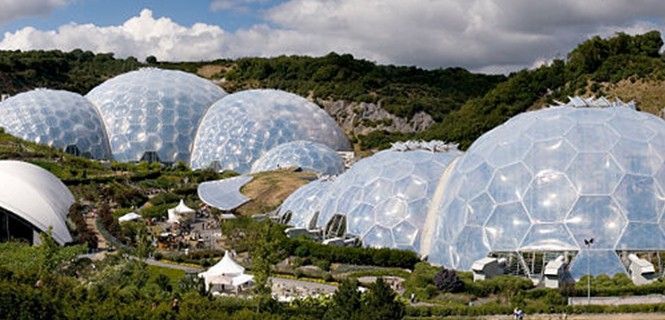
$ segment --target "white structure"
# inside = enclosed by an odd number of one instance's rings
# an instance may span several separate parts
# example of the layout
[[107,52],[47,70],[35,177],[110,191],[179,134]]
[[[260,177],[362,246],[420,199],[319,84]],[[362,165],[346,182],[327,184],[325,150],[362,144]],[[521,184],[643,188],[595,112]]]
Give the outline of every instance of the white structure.
[[203,202],[212,207],[225,211],[231,211],[251,200],[241,193],[240,189],[245,185],[251,181],[254,177],[247,175],[243,175],[235,177],[220,180],[203,182],[197,187],[197,195]]
[[657,279],[657,275],[655,271],[654,265],[648,261],[640,258],[634,254],[630,254],[628,257],[629,263],[629,267],[628,267],[632,282],[636,285],[641,285],[648,284],[655,281]]
[[7,133],[25,140],[57,148],[73,154],[96,159],[111,159],[111,151],[103,121],[96,109],[87,99],[76,93],[60,90],[37,89],[22,93],[2,101],[0,108],[0,127],[4,128]]
[[471,269],[473,273],[473,278],[474,282],[486,280],[499,275],[504,274],[504,269],[503,267],[504,263],[503,259],[500,260],[496,258],[486,257],[475,261],[472,265]]
[[545,267],[544,274],[544,283],[545,287],[550,288],[559,288],[563,281],[565,275],[566,267],[565,257],[562,254],[555,259],[548,262]]
[[118,218],[118,221],[122,223],[122,222],[126,222],[136,220],[141,218],[141,216],[134,212],[130,212]]
[[244,274],[245,268],[232,259],[230,252],[226,251],[224,257],[216,264],[206,271],[198,274],[199,277],[204,279],[206,290],[211,291],[223,292],[232,290],[236,292],[236,293],[247,288],[253,284],[253,276]]
[[180,200],[180,203],[175,207],[168,210],[168,218],[167,222],[172,223],[181,223],[192,219],[196,211],[186,206],[183,200]]
[[64,184],[51,173],[33,164],[17,161],[0,161],[0,240],[5,240],[9,238],[20,238],[35,243],[39,241],[38,233],[47,231],[51,226],[53,239],[60,244],[64,244],[72,240],[65,221],[70,207],[74,202],[74,197]]
[[148,158],[155,156],[162,162],[174,162],[178,161],[189,162],[191,146],[200,120],[212,104],[226,95],[220,87],[209,81],[192,74],[180,71],[151,68],[144,68],[114,77],[92,89],[86,96],[98,109],[106,126],[114,160],[120,161],[140,161],[144,156]]

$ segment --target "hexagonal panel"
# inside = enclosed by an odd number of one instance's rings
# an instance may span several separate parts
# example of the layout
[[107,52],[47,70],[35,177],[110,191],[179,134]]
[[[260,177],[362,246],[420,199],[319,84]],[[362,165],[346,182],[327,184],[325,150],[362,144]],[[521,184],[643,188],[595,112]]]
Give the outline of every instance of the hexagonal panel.
[[456,268],[459,269],[466,270],[470,269],[472,264],[477,260],[487,256],[489,249],[484,242],[483,233],[483,229],[480,227],[467,226],[462,230],[458,239],[454,242],[453,246],[456,253]]
[[490,248],[494,251],[515,251],[519,246],[524,236],[527,232],[531,223],[521,203],[518,202],[514,203],[498,205],[489,218],[485,226],[486,235]]
[[581,196],[573,207],[571,212],[566,219],[566,224],[578,243],[583,243],[585,239],[594,238],[594,248],[601,249],[613,249],[626,224],[626,220],[621,212],[618,204],[609,196]]
[[393,184],[391,181],[384,178],[377,178],[371,182],[366,186],[367,190],[367,193],[365,193],[364,198],[365,202],[372,203],[377,203],[381,201],[385,196],[391,194],[393,189]]
[[524,203],[526,208],[534,222],[547,222],[562,221],[577,198],[577,193],[563,172],[543,170],[536,175],[530,187],[527,191],[524,197]]
[[524,162],[531,170],[535,174],[543,170],[551,170],[564,171],[575,156],[577,152],[565,139],[556,139],[545,141],[535,142],[525,157]]
[[439,236],[445,241],[452,241],[459,233],[466,223],[467,207],[464,201],[456,198],[444,206],[445,218],[441,217],[439,219]]
[[525,132],[535,141],[540,141],[560,138],[568,132],[573,126],[574,122],[568,118],[558,113],[555,113],[550,116],[543,117],[531,124],[531,126]]
[[624,138],[643,142],[647,142],[656,133],[648,127],[643,125],[643,121],[638,120],[634,119],[629,119],[622,117],[615,117],[609,121],[609,125]]
[[623,175],[621,168],[617,165],[612,156],[605,153],[580,153],[575,157],[567,170],[567,175],[580,194],[587,194],[591,195],[608,194],[612,193],[621,179]]
[[490,194],[497,203],[503,203],[522,200],[521,199],[531,180],[531,175],[524,165],[520,163],[512,165],[496,170],[488,188]]
[[374,213],[376,223],[387,228],[391,228],[400,222],[405,219],[408,213],[406,201],[397,197],[392,197],[379,202],[375,208]]
[[628,174],[623,178],[614,194],[614,197],[622,207],[627,218],[631,221],[656,222],[659,216],[660,210],[657,200],[659,193],[653,178]]
[[483,226],[485,222],[494,209],[494,203],[487,193],[482,193],[482,194],[468,202],[466,220],[468,225]]
[[619,137],[616,133],[607,126],[596,124],[577,124],[566,134],[566,138],[577,151],[584,152],[596,152],[609,151],[617,141]]
[[386,228],[375,225],[369,229],[366,234],[362,236],[361,240],[364,246],[370,247],[381,248],[387,248],[394,247],[394,242],[390,230]]
[[461,187],[458,193],[465,199],[470,199],[476,196],[485,190],[491,178],[494,171],[493,167],[490,166],[485,163],[483,163],[474,169],[467,173],[464,179]]
[[594,276],[601,275],[607,275],[612,276],[619,273],[626,273],[626,270],[615,252],[611,250],[580,250],[571,263],[569,270],[572,277],[576,280],[578,280],[589,273]]
[[427,197],[428,189],[428,185],[426,181],[415,176],[411,176],[397,181],[394,186],[394,193],[395,195],[410,199],[422,199]]
[[392,230],[393,237],[397,245],[404,247],[411,247],[411,250],[418,250],[419,246],[418,239],[419,241],[419,230],[414,226],[408,222],[404,221],[395,226]]
[[612,151],[612,153],[619,164],[624,170],[627,173],[646,175],[651,175],[657,171],[662,163],[662,161],[653,149],[650,148],[648,143],[633,141],[621,138]]
[[501,167],[516,163],[522,160],[527,151],[529,150],[532,143],[527,137],[520,136],[514,141],[506,142],[497,144],[491,153],[491,156],[487,157],[487,163],[496,167]]
[[520,251],[536,251],[540,252],[547,251],[565,251],[578,250],[579,248],[576,242],[562,223],[539,223],[533,225],[520,246]]
[[665,246],[665,236],[657,223],[632,222],[631,220],[628,224],[620,240],[617,245],[617,250],[662,250]]

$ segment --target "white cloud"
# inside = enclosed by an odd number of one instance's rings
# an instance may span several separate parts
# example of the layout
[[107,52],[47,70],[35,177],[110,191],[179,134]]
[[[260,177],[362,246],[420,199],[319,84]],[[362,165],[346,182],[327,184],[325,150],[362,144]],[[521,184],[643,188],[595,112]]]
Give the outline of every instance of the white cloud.
[[210,9],[213,11],[221,11],[225,10],[242,11],[248,11],[251,4],[262,3],[268,2],[265,0],[212,0],[210,4]]
[[[155,18],[148,9],[118,26],[104,26],[69,24],[54,30],[37,30],[29,27],[5,35],[0,44],[1,49],[40,49],[57,48],[65,50],[79,48],[101,52],[114,52],[119,56],[134,56],[140,59],[152,54],[161,60],[197,60],[245,56],[273,56],[283,54],[323,55],[331,51],[343,52],[383,63],[429,67],[461,66],[475,70],[489,72],[506,72],[525,67],[532,67],[556,57],[561,58],[578,43],[594,34],[609,35],[617,31],[636,33],[654,29],[664,29],[665,2],[661,1],[566,0],[552,1],[508,0],[410,0],[391,1],[370,0],[290,0],[269,10],[264,14],[265,23],[230,32],[214,25],[204,24],[182,26],[168,18]],[[261,0],[212,0],[211,9],[224,10],[242,7]]]
[[70,0],[0,0],[0,24],[6,23],[13,20],[19,19],[24,17],[48,14],[57,8],[66,5]]

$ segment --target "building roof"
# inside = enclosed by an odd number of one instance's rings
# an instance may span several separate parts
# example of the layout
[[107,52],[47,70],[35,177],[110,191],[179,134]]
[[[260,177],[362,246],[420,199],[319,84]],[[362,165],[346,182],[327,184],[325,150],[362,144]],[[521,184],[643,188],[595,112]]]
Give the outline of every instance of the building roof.
[[74,202],[74,197],[64,184],[51,173],[35,165],[29,163],[18,161],[5,160],[0,162],[0,206],[24,219],[40,230],[46,232],[52,226],[52,236],[60,245],[73,240],[67,228],[65,220],[70,207]]
[[140,219],[141,217],[141,216],[134,212],[130,212],[118,218],[119,223],[120,222],[125,222]]
[[251,181],[254,177],[244,175],[215,181],[204,182],[199,185],[197,189],[197,193],[200,199],[205,203],[213,207],[226,211],[232,210],[249,201],[250,199],[245,196],[240,192],[240,188]]
[[181,199],[178,205],[174,208],[174,212],[178,214],[184,214],[191,213],[195,213],[195,210],[190,208],[186,205],[182,199]]

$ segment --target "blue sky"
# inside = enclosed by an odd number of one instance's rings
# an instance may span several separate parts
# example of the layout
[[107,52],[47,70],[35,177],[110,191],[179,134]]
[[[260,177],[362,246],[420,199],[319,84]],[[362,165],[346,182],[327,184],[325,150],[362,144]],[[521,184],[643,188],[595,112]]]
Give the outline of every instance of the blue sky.
[[96,52],[112,52],[119,57],[133,56],[141,59],[154,54],[159,60],[178,61],[193,61],[252,56],[272,56],[294,54],[320,56],[330,52],[347,53],[383,64],[412,65],[427,68],[464,67],[477,72],[504,73],[547,63],[554,58],[562,58],[579,43],[594,35],[608,36],[620,31],[634,34],[654,30],[663,30],[665,17],[665,0],[562,0],[542,1],[520,0],[192,0],[0,0],[0,50],[58,49],[68,51],[79,48]]
[[48,14],[20,18],[0,25],[1,33],[12,31],[28,26],[40,29],[54,29],[61,25],[73,22],[81,24],[88,23],[93,23],[97,25],[116,25],[125,21],[145,8],[151,9],[156,16],[166,16],[183,25],[189,25],[199,22],[219,25],[231,31],[262,23],[261,15],[264,10],[279,3],[278,0],[242,3],[242,8],[233,8],[222,10],[212,10],[210,0],[153,0],[147,1],[125,0],[77,0],[71,4],[57,8]]

